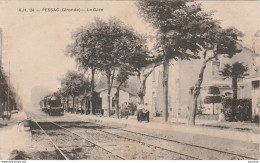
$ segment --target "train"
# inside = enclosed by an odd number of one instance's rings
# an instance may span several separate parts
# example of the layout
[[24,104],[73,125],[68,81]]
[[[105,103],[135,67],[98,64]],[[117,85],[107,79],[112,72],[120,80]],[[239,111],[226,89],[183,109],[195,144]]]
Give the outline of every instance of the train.
[[40,104],[41,110],[47,113],[52,116],[55,115],[64,115],[64,109],[62,105],[61,99],[60,97],[55,95],[54,93],[53,95],[49,95],[44,97],[44,99],[40,101]]
[[[71,97],[73,96],[64,96],[58,95],[54,94],[46,96],[40,102],[40,106],[41,110],[49,114],[50,115],[64,115],[64,112],[79,114],[86,114],[84,115],[90,114],[90,105],[91,105],[89,96],[82,95]],[[104,109],[102,109],[102,99],[95,94],[94,95],[94,100],[92,104],[92,114],[97,115],[104,115]],[[121,119],[123,117],[128,117],[128,115],[134,115],[134,113],[137,109],[135,104],[133,103],[127,103],[127,105],[121,106],[123,108],[119,110],[120,115]],[[115,114],[115,108],[111,110],[111,115]]]

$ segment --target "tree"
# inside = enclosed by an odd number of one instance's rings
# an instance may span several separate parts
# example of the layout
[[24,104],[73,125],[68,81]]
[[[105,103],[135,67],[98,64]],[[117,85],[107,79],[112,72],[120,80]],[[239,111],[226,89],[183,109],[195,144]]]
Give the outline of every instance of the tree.
[[3,71],[2,67],[0,67],[0,85],[1,87],[0,92],[0,96],[3,97],[4,100],[7,95],[8,90],[8,86],[7,77]]
[[91,84],[90,105],[90,114],[93,114],[93,110],[94,110],[93,106],[94,96],[95,82],[94,84],[95,76],[95,72],[101,68],[103,66],[101,62],[100,63],[101,54],[99,50],[100,49],[102,48],[102,40],[99,39],[99,31],[101,26],[102,28],[102,22],[100,22],[100,19],[95,19],[95,22],[89,24],[84,27],[83,27],[76,29],[76,31],[72,33],[72,38],[74,41],[72,44],[68,45],[66,51],[66,55],[67,55],[74,58],[77,63],[79,68],[84,70],[85,72],[89,70],[90,70],[91,74]]
[[86,87],[89,87],[89,84],[86,83],[88,83],[84,76],[84,75],[74,71],[68,71],[64,78],[61,79],[61,83],[62,89],[64,94],[67,95],[67,102],[68,100],[68,95],[71,95],[73,99],[73,113],[75,110],[75,97],[79,95],[80,93],[85,92]]
[[249,75],[247,72],[248,72],[248,67],[241,62],[236,62],[231,65],[232,64],[225,64],[223,69],[220,71],[220,75],[223,76],[223,79],[231,78],[232,80],[233,97],[233,99],[237,99],[237,92],[238,84],[238,80],[243,78]]
[[141,0],[136,3],[139,9],[140,15],[148,22],[152,24],[152,25],[157,31],[155,48],[158,53],[160,58],[163,63],[163,80],[164,108],[164,120],[168,122],[168,83],[169,67],[169,63],[171,59],[177,60],[179,59],[184,60],[197,59],[199,58],[198,54],[203,48],[199,45],[202,41],[201,34],[203,33],[205,22],[209,20],[210,13],[202,12],[201,4],[193,3],[187,6],[187,1],[183,0],[167,1],[162,0],[154,1],[149,1]]
[[118,119],[119,117],[119,97],[120,97],[119,95],[121,86],[129,79],[129,76],[135,75],[133,69],[134,68],[129,65],[125,65],[120,67],[118,73],[116,77],[117,85],[117,90],[115,94],[116,100],[117,98],[116,109],[116,115]]
[[162,64],[160,56],[152,55],[151,56],[151,52],[146,48],[148,47],[145,46],[140,49],[129,58],[129,62],[133,69],[137,74],[140,84],[140,88],[138,92],[138,95],[140,99],[140,104],[144,104],[144,97],[146,94],[146,81],[147,79],[157,66],[161,65]]
[[108,83],[108,108],[107,112],[110,117],[110,109],[111,105],[110,103],[111,89],[112,89],[115,77],[120,68],[125,65],[129,63],[129,58],[137,51],[144,46],[145,41],[142,36],[134,32],[134,30],[130,27],[125,25],[119,20],[115,18],[110,18],[107,22],[100,19],[96,19],[97,25],[96,30],[98,31],[98,35],[96,35],[96,40],[97,40],[95,44],[98,45],[96,51],[100,56],[98,59],[101,65],[100,70],[105,73]]
[[[3,108],[4,110],[8,110],[9,108],[7,107],[9,107],[7,102],[8,100],[9,97],[9,101],[11,99],[12,95],[12,89],[10,89],[10,86],[8,82],[8,75],[7,77],[4,71],[2,66],[0,66],[0,97],[2,97],[3,101],[2,100],[3,104]],[[9,89],[9,93],[8,95],[8,91]]]
[[190,112],[188,122],[189,125],[195,125],[195,121],[197,106],[197,100],[200,94],[201,85],[203,81],[203,76],[208,62],[215,60],[219,60],[217,59],[221,56],[231,58],[236,54],[242,52],[240,51],[242,50],[237,47],[237,42],[239,37],[243,36],[241,32],[234,28],[232,28],[222,29],[218,24],[218,22],[214,21],[209,21],[204,27],[206,32],[204,33],[202,41],[200,45],[203,47],[203,52],[201,57],[203,61],[202,66],[199,73],[199,77],[192,90],[192,94],[191,95],[192,97],[191,104],[189,112]]
[[94,84],[94,74],[97,69],[104,72],[108,80],[108,117],[110,114],[110,95],[114,80],[116,72],[122,63],[123,64],[127,61],[126,56],[130,55],[135,52],[137,47],[142,44],[140,37],[134,32],[132,28],[125,26],[122,22],[115,18],[110,18],[108,22],[105,21],[97,17],[94,22],[83,28],[78,29],[73,36],[75,41],[68,49],[68,54],[76,58],[77,63],[86,70],[90,68],[92,72],[92,85],[91,89],[92,95],[93,98]]

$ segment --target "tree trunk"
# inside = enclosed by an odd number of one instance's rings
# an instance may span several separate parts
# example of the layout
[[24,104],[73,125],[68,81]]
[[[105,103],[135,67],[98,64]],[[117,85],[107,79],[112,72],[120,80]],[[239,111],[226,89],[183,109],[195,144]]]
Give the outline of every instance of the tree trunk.
[[144,95],[142,94],[141,93],[139,97],[140,99],[140,104],[144,104]]
[[91,82],[91,89],[90,102],[90,106],[89,111],[90,109],[90,115],[93,115],[93,110],[94,110],[93,106],[94,100],[94,81],[95,69],[92,68],[91,71],[92,71]]
[[156,67],[160,65],[160,63],[156,63],[158,64],[154,64],[152,68],[146,73],[140,71],[138,72],[138,76],[140,83],[141,86],[140,87],[138,97],[139,95],[140,100],[140,104],[144,104],[144,97],[146,94],[146,81],[149,76],[154,70]]
[[213,116],[214,114],[214,102],[213,104]]
[[199,78],[195,85],[195,86],[191,91],[191,93],[190,91],[192,97],[191,98],[191,102],[192,104],[190,105],[189,112],[188,124],[194,126],[195,124],[196,115],[197,105],[197,100],[200,94],[200,88],[203,81],[203,77],[205,69],[206,69],[206,65],[208,61],[207,60],[203,62],[203,65],[200,71]]
[[140,104],[144,104],[144,97],[146,93],[146,78],[141,81],[141,86],[139,91],[139,95],[138,95],[140,99]]
[[194,127],[195,123],[196,113],[197,107],[197,103],[198,95],[193,95],[192,93],[191,97],[192,95],[191,101],[191,105],[189,109],[190,109],[189,112],[188,125],[193,125]]
[[111,104],[110,99],[111,89],[110,85],[111,83],[110,79],[110,75],[107,75],[108,85],[108,97],[107,95],[108,99],[107,97],[108,101],[108,105],[107,116],[110,117],[110,106]]
[[233,95],[233,99],[237,99],[237,89],[238,85],[237,82],[237,78],[232,78],[232,83]]
[[75,113],[75,96],[73,96],[73,113]]
[[140,87],[138,92],[138,96],[140,99],[139,104],[144,104],[144,97],[143,90],[143,86],[142,82],[143,76],[141,78],[141,74],[142,75],[140,71],[139,71],[137,76],[138,76],[139,81],[140,83]]
[[68,113],[69,103],[69,95],[67,95],[66,108],[66,109]]
[[3,97],[3,112],[6,111],[6,99],[7,98]]
[[117,100],[116,107],[116,115],[119,120],[119,98],[120,86],[118,86],[117,89],[116,96]]
[[169,58],[168,60],[167,57],[163,63],[163,84],[162,82],[163,86],[163,99],[164,103],[163,114],[164,121],[167,122],[168,120],[168,82],[169,66]]
[[112,71],[107,71],[108,86],[108,117],[110,117],[111,103],[111,90],[113,86],[113,82],[115,73],[115,69]]
[[86,96],[85,99],[86,100],[85,103],[85,113],[87,116],[88,108],[88,100]]

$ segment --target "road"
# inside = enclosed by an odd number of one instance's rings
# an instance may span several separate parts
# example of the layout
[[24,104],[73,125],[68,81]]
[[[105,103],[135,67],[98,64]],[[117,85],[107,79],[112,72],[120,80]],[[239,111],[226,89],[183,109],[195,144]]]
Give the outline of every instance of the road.
[[[82,159],[99,160],[122,160],[120,159],[132,160],[195,160],[199,159],[204,160],[238,160],[242,159],[249,160],[259,158],[259,144],[248,142],[196,134],[179,132],[174,132],[158,129],[151,130],[142,126],[120,125],[113,123],[91,122],[86,115],[78,115],[67,113],[62,116],[50,116],[39,109],[35,108],[36,109],[26,110],[27,117],[31,119],[30,125],[32,137],[32,146],[38,146],[35,151],[29,153],[25,150],[24,153],[30,159],[55,159],[78,160]],[[41,156],[44,152],[45,157]]]

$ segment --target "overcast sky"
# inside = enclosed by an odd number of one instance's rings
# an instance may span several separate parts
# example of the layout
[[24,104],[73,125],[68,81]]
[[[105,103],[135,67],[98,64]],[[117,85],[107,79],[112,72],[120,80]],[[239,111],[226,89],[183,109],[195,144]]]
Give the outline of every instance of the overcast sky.
[[[88,2],[84,1],[27,1],[23,2],[15,1],[7,2],[0,1],[0,27],[3,28],[5,40],[4,45],[4,52],[3,57],[5,70],[9,70],[7,64],[10,60],[11,68],[11,82],[17,90],[19,95],[23,98],[24,102],[28,104],[30,97],[31,89],[36,86],[42,86],[47,87],[54,91],[59,87],[59,83],[58,79],[65,74],[67,70],[76,68],[73,60],[65,56],[63,52],[67,44],[71,43],[71,31],[92,21],[95,16],[98,16],[107,19],[111,16],[116,16],[124,22],[134,27],[138,32],[148,34],[153,32],[149,26],[144,23],[142,19],[137,16],[137,9],[133,1],[119,1],[103,2],[92,1]],[[234,26],[240,30],[245,34],[244,41],[250,47],[252,36],[255,32],[260,29],[260,18],[259,1],[246,2],[242,1],[221,1],[223,2],[212,1],[208,2],[202,2],[205,10],[216,10],[214,18],[222,20],[222,27]],[[41,10],[48,7],[55,8],[104,8],[103,12],[79,12],[51,13],[39,12],[29,13],[31,12],[23,13],[19,12],[19,8],[32,8]]]

